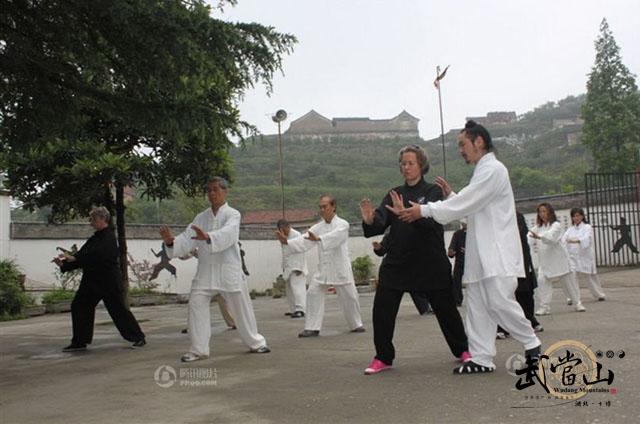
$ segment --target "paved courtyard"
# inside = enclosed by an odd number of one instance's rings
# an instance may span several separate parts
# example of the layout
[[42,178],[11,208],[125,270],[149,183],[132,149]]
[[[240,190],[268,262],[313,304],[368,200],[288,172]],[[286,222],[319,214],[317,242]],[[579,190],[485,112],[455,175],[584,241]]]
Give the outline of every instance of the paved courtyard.
[[283,316],[287,300],[260,298],[254,301],[258,324],[273,351],[264,355],[249,354],[235,331],[226,330],[216,305],[212,305],[213,327],[212,358],[186,365],[179,362],[179,356],[189,348],[188,335],[180,334],[186,323],[186,305],[166,305],[132,309],[147,334],[148,346],[134,351],[120,338],[104,309],[97,310],[95,340],[86,353],[65,354],[60,351],[70,340],[70,314],[47,315],[26,320],[0,323],[0,423],[391,423],[640,423],[640,269],[604,270],[600,275],[609,300],[594,302],[586,288],[581,289],[587,312],[578,314],[564,304],[561,290],[554,291],[553,314],[541,319],[545,329],[541,335],[544,350],[562,340],[578,340],[597,354],[603,380],[613,375],[613,381],[593,384],[599,390],[577,399],[561,399],[547,394],[540,382],[521,390],[515,387],[520,377],[508,373],[506,365],[522,348],[512,339],[498,341],[497,371],[487,375],[456,376],[451,373],[455,364],[433,316],[419,316],[406,295],[398,319],[395,340],[398,355],[393,369],[370,377],[362,374],[373,353],[371,318],[372,293],[360,295],[366,334],[349,334],[335,295],[328,295],[324,328],[319,338],[298,339],[304,321]]

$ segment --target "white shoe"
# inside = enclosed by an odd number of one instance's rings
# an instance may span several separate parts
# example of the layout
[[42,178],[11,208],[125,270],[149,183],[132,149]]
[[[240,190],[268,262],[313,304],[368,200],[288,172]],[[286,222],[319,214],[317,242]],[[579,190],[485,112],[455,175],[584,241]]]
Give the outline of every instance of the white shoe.
[[182,362],[192,362],[205,359],[208,358],[208,355],[199,355],[192,352],[188,352],[182,356],[181,359]]
[[576,305],[575,310],[577,312],[582,312],[586,311],[586,308],[580,303]]
[[550,315],[550,310],[549,310],[545,308],[539,308],[535,313],[535,315],[541,316],[542,315]]
[[573,305],[572,304],[572,299],[568,298],[567,297],[566,304],[569,306]]

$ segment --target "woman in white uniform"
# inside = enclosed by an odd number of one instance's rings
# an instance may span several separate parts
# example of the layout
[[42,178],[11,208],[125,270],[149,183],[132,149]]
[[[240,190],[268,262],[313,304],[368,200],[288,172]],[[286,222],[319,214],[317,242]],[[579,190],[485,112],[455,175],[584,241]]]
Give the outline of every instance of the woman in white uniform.
[[582,208],[573,208],[570,212],[573,225],[566,231],[562,239],[565,245],[569,255],[570,275],[573,284],[578,288],[578,274],[582,275],[589,283],[589,288],[593,297],[599,301],[605,301],[606,297],[597,276],[595,262],[595,253],[593,247],[593,234],[592,227],[585,220],[584,212]]
[[564,232],[562,226],[557,220],[553,207],[548,203],[540,203],[537,208],[536,226],[530,230],[528,235],[531,248],[538,253],[538,270],[539,284],[538,291],[540,308],[536,311],[536,315],[547,315],[551,313],[551,304],[553,283],[560,282],[566,287],[566,291],[570,297],[577,313],[586,311],[580,300],[579,288],[570,278],[569,260],[567,252],[562,243],[562,239]]

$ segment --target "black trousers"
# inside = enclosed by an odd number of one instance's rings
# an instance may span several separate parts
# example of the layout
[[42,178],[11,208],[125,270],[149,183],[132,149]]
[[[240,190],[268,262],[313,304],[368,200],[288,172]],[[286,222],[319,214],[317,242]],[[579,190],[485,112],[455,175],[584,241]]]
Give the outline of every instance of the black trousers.
[[[538,320],[536,319],[534,311],[534,294],[532,290],[523,290],[521,291],[516,291],[515,294],[516,301],[520,304],[526,318],[530,321],[532,328],[534,328],[540,324]],[[508,334],[508,332],[500,326],[498,324],[497,331],[502,332]]]
[[410,292],[410,295],[414,304],[420,315],[424,314],[431,310],[428,297],[427,297],[426,293],[422,292]]
[[72,343],[82,345],[91,343],[93,338],[95,315],[95,309],[100,300],[102,300],[116,327],[124,339],[133,342],[146,338],[132,312],[125,305],[122,293],[116,290],[100,293],[89,286],[81,284],[72,302],[71,309],[73,332]]
[[458,306],[461,306],[463,302],[463,298],[462,281],[463,271],[454,271],[452,281],[452,292],[455,300]]
[[515,291],[515,297],[517,301],[521,306],[526,317],[531,323],[533,328],[539,324],[534,313],[534,293],[532,289],[528,291]]
[[[376,358],[390,366],[395,358],[395,349],[392,341],[395,328],[396,318],[404,291],[385,288],[379,285],[374,298],[373,313],[374,341],[376,352]],[[454,356],[459,357],[464,351],[468,350],[468,343],[462,320],[450,289],[426,291],[426,293],[444,336],[450,349]]]

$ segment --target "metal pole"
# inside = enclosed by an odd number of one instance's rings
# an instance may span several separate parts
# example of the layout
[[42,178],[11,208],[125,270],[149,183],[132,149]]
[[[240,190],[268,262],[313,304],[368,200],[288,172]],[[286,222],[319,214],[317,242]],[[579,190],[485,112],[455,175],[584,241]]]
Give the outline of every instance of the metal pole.
[[[447,174],[446,171],[446,163],[445,142],[444,133],[442,105],[441,96],[440,81],[437,81],[437,85],[439,104],[440,119],[441,129],[441,139],[443,159],[443,164],[444,178],[446,179]],[[437,76],[440,77],[440,68],[441,67],[437,66]]]
[[280,169],[280,175],[281,195],[282,217],[282,219],[286,219],[285,216],[285,200],[283,180],[283,156],[282,149],[281,130],[281,126],[280,122],[277,122],[278,126],[278,135],[279,147]]

